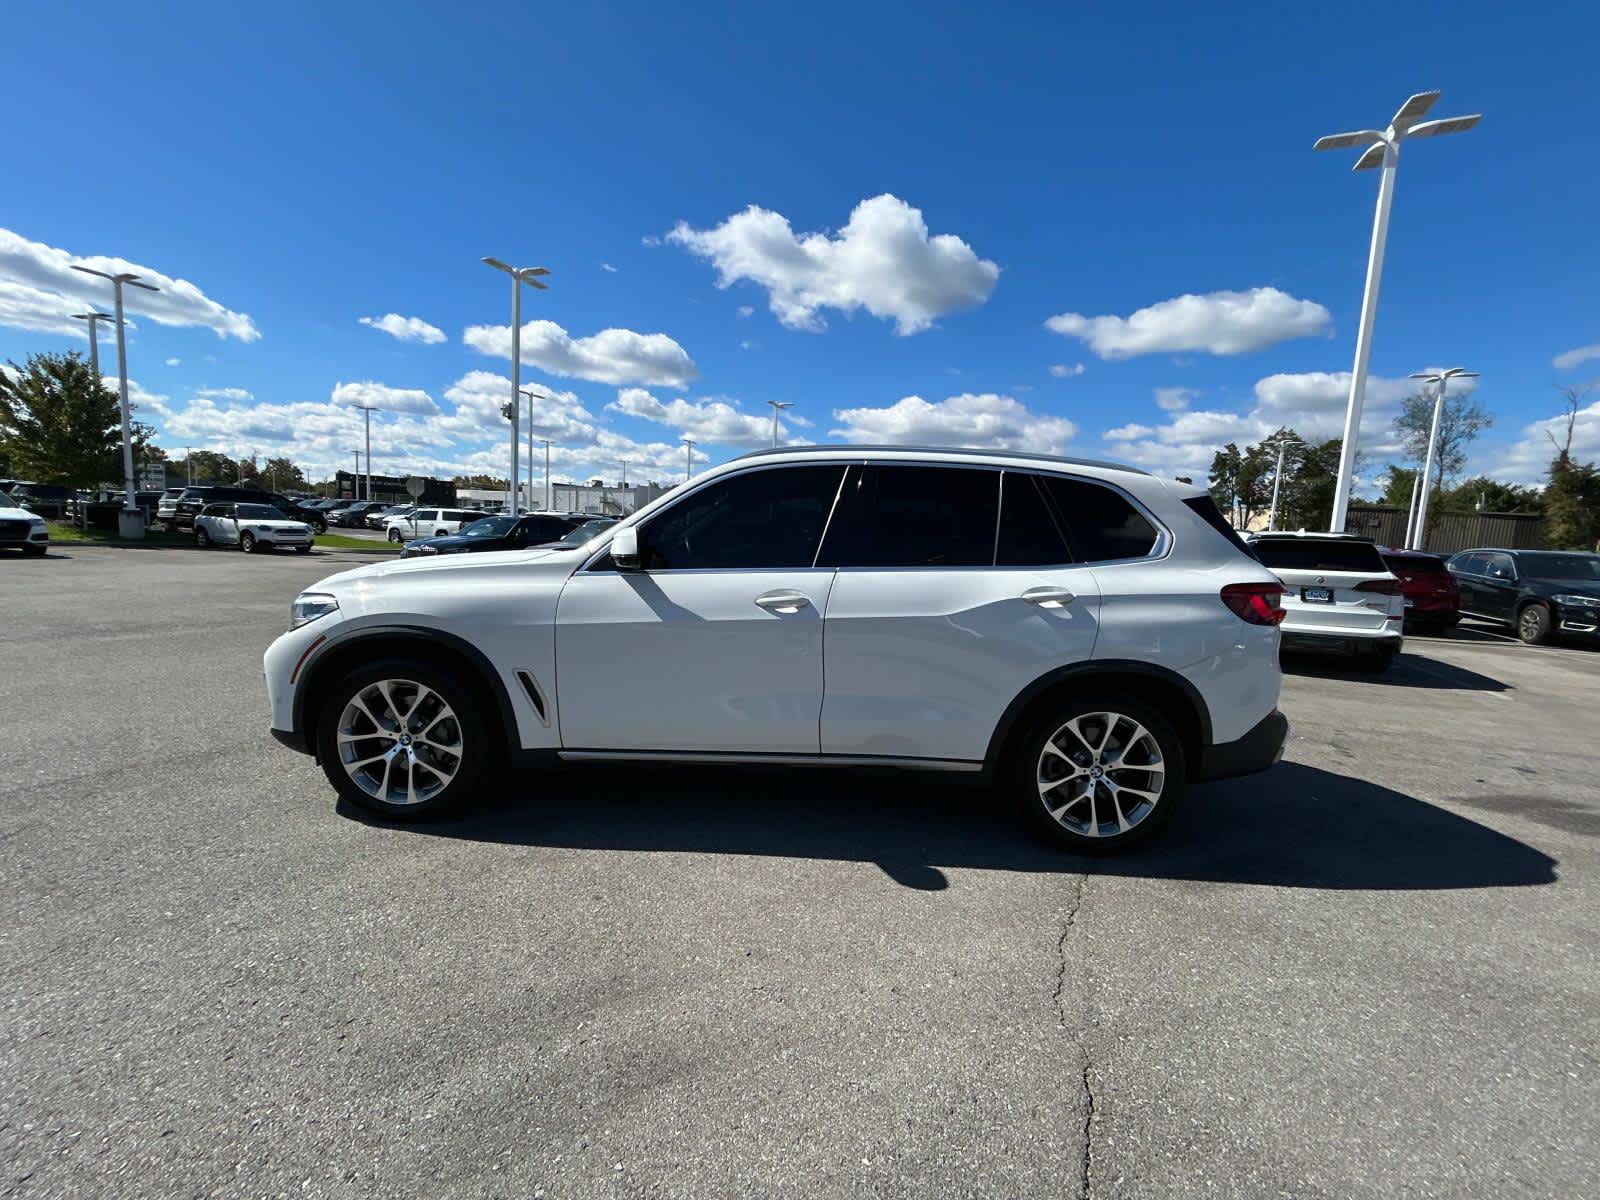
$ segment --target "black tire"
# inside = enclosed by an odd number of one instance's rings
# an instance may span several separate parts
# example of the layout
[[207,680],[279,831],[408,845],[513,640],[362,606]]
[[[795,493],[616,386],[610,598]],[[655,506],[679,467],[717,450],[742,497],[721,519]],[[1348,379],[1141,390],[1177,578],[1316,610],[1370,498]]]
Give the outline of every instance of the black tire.
[[1364,652],[1356,657],[1355,664],[1360,671],[1372,674],[1383,674],[1391,669],[1398,652],[1393,646],[1380,649]]
[[49,547],[41,545],[26,544],[22,546],[22,550],[25,557],[44,557]]
[[200,548],[210,548],[212,544],[211,539],[207,531],[203,528],[197,527],[195,532],[196,542]]
[[[1168,716],[1144,701],[1106,692],[1046,703],[1029,719],[1020,736],[1009,744],[1005,783],[1025,824],[1035,835],[1057,847],[1089,854],[1115,853],[1148,842],[1170,821],[1186,790],[1187,768],[1182,742]],[[1156,794],[1156,799],[1121,833],[1092,835],[1089,830],[1116,824],[1120,803],[1099,781],[1076,789],[1078,796],[1057,810],[1063,819],[1055,817],[1045,801],[1067,783],[1042,793],[1061,755],[1047,754],[1047,740],[1061,748],[1073,746],[1068,724],[1081,718],[1091,741],[1105,732],[1106,721],[1093,719],[1106,712],[1122,718],[1108,740],[1107,752],[1147,753],[1148,747],[1126,722],[1142,727],[1158,748],[1163,770],[1157,773],[1128,768],[1104,767],[1095,758],[1089,746],[1081,742],[1072,750],[1071,770],[1102,770],[1095,780],[1111,780],[1116,773],[1124,786]],[[1139,763],[1154,763],[1153,757],[1139,757]],[[1148,803],[1142,799],[1133,802],[1137,807]],[[1125,818],[1136,810],[1125,809]]]
[[257,549],[257,541],[253,534],[247,531],[240,534],[239,547],[242,553],[255,553]]
[[295,553],[303,555],[309,554],[313,546],[309,543],[294,546]]
[[1552,633],[1553,625],[1550,610],[1545,604],[1531,603],[1524,606],[1518,613],[1515,629],[1520,640],[1529,645],[1542,645],[1549,641]]
[[391,528],[388,532],[388,541],[395,544],[399,544],[403,542],[403,536],[398,528]]
[[[320,761],[328,780],[343,799],[367,812],[388,820],[405,821],[432,819],[456,811],[482,793],[501,768],[503,757],[499,732],[480,687],[453,669],[413,659],[393,658],[361,666],[325,688],[316,731]],[[370,691],[385,681],[427,688],[455,713],[453,731],[449,719],[439,725],[445,740],[453,735],[460,750],[452,777],[435,793],[412,803],[393,803],[359,784],[345,765],[339,738],[341,718],[354,697],[366,691],[374,704],[368,710],[381,720],[392,722],[392,711],[383,712],[378,694]],[[382,754],[395,740],[387,734],[343,744],[352,755]],[[431,748],[424,746],[415,752],[420,767],[412,777],[423,792],[429,787]],[[418,695],[392,685],[390,692],[401,707]],[[399,777],[378,783],[377,792],[398,795]],[[425,698],[417,725],[437,713]],[[360,733],[372,727],[360,716],[349,728]],[[436,761],[448,767],[448,755]],[[402,716],[410,718],[414,710],[407,709]]]
[[320,535],[327,533],[327,522],[319,517],[313,524],[314,532]]

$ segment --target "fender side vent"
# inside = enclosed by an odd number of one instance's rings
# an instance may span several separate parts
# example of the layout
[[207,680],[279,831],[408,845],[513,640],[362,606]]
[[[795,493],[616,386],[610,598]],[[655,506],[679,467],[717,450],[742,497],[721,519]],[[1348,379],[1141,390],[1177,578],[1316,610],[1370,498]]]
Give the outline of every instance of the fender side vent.
[[542,722],[547,728],[550,724],[545,699],[542,692],[530,672],[524,669],[518,669],[515,673],[530,701]]

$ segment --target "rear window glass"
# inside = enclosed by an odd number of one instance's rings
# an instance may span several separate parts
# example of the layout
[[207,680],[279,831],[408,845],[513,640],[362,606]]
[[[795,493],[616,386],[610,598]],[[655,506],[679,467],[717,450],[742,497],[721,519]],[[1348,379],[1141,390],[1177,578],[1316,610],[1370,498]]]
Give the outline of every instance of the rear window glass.
[[1236,549],[1252,558],[1258,557],[1254,549],[1241,538],[1233,527],[1220,512],[1213,498],[1209,494],[1189,498],[1184,501],[1185,505],[1208,525],[1219,533]]
[[1387,570],[1375,546],[1368,542],[1307,538],[1262,539],[1254,543],[1259,560],[1269,568],[1380,573]]
[[1035,476],[1009,471],[1003,474],[1001,512],[995,560],[997,566],[1024,566],[1060,564],[1070,562],[1071,556],[1055,519],[1051,514]]
[[1382,559],[1390,571],[1397,574],[1403,572],[1411,575],[1445,573],[1446,569],[1444,560],[1435,556],[1417,554],[1415,555],[1385,555]]

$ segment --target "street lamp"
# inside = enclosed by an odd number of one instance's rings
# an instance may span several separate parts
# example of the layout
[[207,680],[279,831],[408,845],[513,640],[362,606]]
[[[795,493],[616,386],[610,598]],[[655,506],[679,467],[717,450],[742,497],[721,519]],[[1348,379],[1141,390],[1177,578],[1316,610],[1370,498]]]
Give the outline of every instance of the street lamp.
[[1406,138],[1438,136],[1470,129],[1480,121],[1482,114],[1427,121],[1419,121],[1439,98],[1438,90],[1412,95],[1398,110],[1385,131],[1363,130],[1320,137],[1312,148],[1316,151],[1366,146],[1353,171],[1382,168],[1372,236],[1333,507],[1330,526],[1332,532],[1343,532],[1348,507],[1371,344],[1400,144]]
[[87,313],[74,314],[74,319],[84,320],[88,323],[90,342],[90,363],[96,386],[101,386],[101,379],[98,358],[97,322],[101,320],[114,320],[114,315],[96,311]]
[[[1428,498],[1447,383],[1451,378],[1476,378],[1480,374],[1457,367],[1440,372],[1414,373],[1409,377],[1436,384],[1435,402],[1424,468],[1419,484],[1414,484],[1415,520],[1408,526],[1406,548],[1419,549],[1425,541]],[[1441,460],[1440,467],[1442,476],[1443,465]]]
[[[360,497],[361,451],[358,447],[351,451],[354,456],[354,463],[355,467],[353,487],[354,499],[359,501]],[[370,450],[369,452],[369,474],[370,472]]]
[[72,269],[109,280],[113,283],[115,300],[114,311],[117,339],[125,497],[124,507],[119,515],[119,536],[141,540],[145,534],[143,516],[136,508],[126,359],[123,293],[124,284],[155,292],[161,289],[140,281],[139,275],[128,273],[112,274],[72,263]]
[[[534,416],[533,399],[548,399],[546,392],[534,389],[520,389],[520,394],[528,398],[527,443],[528,447],[527,464],[528,484],[527,491],[529,509],[533,509],[532,498],[532,482],[534,467]],[[548,450],[546,469],[548,478]]]
[[1280,487],[1286,449],[1292,445],[1304,444],[1296,437],[1285,436],[1276,440],[1277,455],[1272,496],[1269,514],[1268,532],[1274,531],[1276,527],[1276,519],[1279,505]]
[[793,402],[787,402],[772,400],[765,401],[773,408],[772,445],[775,449],[778,444],[779,428],[779,415],[781,411],[793,406]]
[[372,498],[372,472],[370,426],[370,417],[373,412],[384,411],[376,406],[358,403],[351,403],[350,407],[357,410],[363,411],[364,417],[367,470],[365,499],[370,502]]
[[685,436],[681,439],[685,447],[686,455],[686,484],[692,476],[692,460],[693,448],[696,443],[690,438]]
[[537,278],[549,274],[545,267],[529,267],[515,268],[496,258],[486,256],[481,261],[511,276],[513,291],[511,337],[511,379],[512,387],[511,406],[511,460],[508,484],[508,512],[514,516],[517,511],[517,488],[519,472],[519,428],[518,411],[520,403],[520,339],[521,287],[524,283],[541,291],[548,287]]

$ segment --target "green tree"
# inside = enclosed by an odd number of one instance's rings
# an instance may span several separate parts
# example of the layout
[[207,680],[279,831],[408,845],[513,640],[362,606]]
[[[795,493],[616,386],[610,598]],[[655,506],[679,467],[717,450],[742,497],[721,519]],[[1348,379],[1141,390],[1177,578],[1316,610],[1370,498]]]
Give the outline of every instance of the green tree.
[[1279,528],[1317,530],[1326,529],[1331,516],[1343,439],[1336,438],[1319,443],[1297,447],[1294,456],[1294,470],[1291,476],[1286,462],[1285,478],[1280,497]]
[[187,479],[191,476],[196,484],[233,484],[239,480],[238,465],[228,456],[209,450],[191,451],[186,460],[175,463],[175,468],[183,473]]
[[[30,356],[25,368],[11,362],[8,369],[0,369],[0,457],[7,459],[11,473],[40,482],[75,487],[87,487],[122,479],[121,426],[118,398],[93,377],[81,354],[71,352],[64,354],[38,354]],[[135,461],[144,453],[144,437],[136,431],[134,437]]]
[[1593,463],[1581,463],[1572,458],[1571,449],[1582,399],[1600,383],[1590,383],[1561,388],[1566,410],[1562,418],[1562,437],[1547,431],[1557,452],[1548,469],[1544,498],[1546,516],[1545,537],[1552,547],[1563,549],[1600,550],[1600,469]]
[[260,471],[270,489],[277,491],[292,490],[302,491],[309,490],[310,485],[301,469],[287,456],[267,458]]
[[1412,497],[1412,489],[1420,473],[1417,469],[1401,467],[1390,463],[1384,477],[1384,489],[1375,501],[1379,504],[1409,510]]
[[[1436,491],[1447,489],[1465,465],[1470,446],[1481,431],[1492,425],[1492,416],[1468,394],[1447,396],[1441,412],[1435,458],[1437,472]],[[1409,458],[1419,464],[1425,463],[1432,427],[1434,400],[1431,396],[1414,395],[1403,401],[1401,411],[1392,425]]]
[[1242,452],[1235,443],[1231,442],[1215,454],[1209,473],[1210,489],[1219,508],[1241,528],[1248,528],[1255,519],[1269,511],[1276,458],[1276,450],[1263,443],[1249,445]]
[[472,475],[456,476],[453,481],[457,487],[473,489],[484,489],[488,490],[497,489],[504,490],[509,486],[506,478],[497,478],[491,475],[483,474]]
[[1444,511],[1529,514],[1543,514],[1545,506],[1544,497],[1538,488],[1505,483],[1480,475],[1466,480],[1439,496],[1439,510]]

